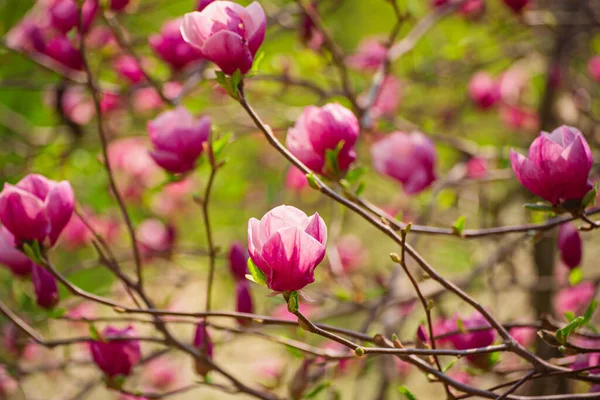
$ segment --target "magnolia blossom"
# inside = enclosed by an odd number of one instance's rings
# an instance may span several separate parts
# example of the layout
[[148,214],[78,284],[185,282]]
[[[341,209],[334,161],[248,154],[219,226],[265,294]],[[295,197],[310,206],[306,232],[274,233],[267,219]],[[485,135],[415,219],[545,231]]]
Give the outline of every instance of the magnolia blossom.
[[471,100],[479,107],[483,109],[488,109],[497,103],[500,99],[500,87],[497,81],[492,76],[485,72],[477,72],[472,78],[469,84],[468,91]]
[[305,174],[298,167],[292,166],[288,171],[285,180],[285,186],[289,189],[300,191],[308,186],[308,182]]
[[349,234],[341,236],[337,239],[335,247],[341,265],[344,273],[350,273],[363,266],[367,258],[367,250],[362,243],[359,237]]
[[54,308],[59,300],[59,295],[57,282],[55,277],[43,267],[34,264],[32,268],[32,280],[36,297],[36,303],[41,307],[48,309]]
[[195,47],[183,40],[180,27],[184,19],[180,18],[165,23],[161,29],[160,34],[150,36],[149,43],[153,50],[160,58],[171,66],[175,70],[180,70],[192,63],[202,59],[202,53]]
[[[237,281],[236,284],[236,311],[244,313],[254,313],[254,307],[249,285],[247,281]],[[247,325],[252,321],[248,319],[240,318],[238,320],[239,325]]]
[[[206,324],[204,320],[201,320],[197,325],[193,341],[193,345],[200,350],[200,352],[210,360],[212,360],[213,356],[213,343],[208,331],[206,328]],[[212,370],[212,366],[200,359],[195,359],[195,368],[196,372],[200,375],[205,376]]]
[[357,51],[354,55],[350,56],[345,60],[350,67],[360,70],[377,70],[383,63],[387,56],[387,49],[380,40],[372,38],[363,40],[359,45]]
[[330,103],[320,107],[310,106],[305,108],[293,127],[288,130],[286,144],[289,150],[313,171],[321,173],[326,172],[326,155],[328,151],[333,151],[340,146],[337,159],[339,169],[346,172],[350,165],[356,158],[354,147],[359,135],[359,124],[357,119],[351,111],[337,103]]
[[70,183],[66,181],[57,182],[37,174],[29,174],[15,185],[5,183],[4,188],[0,194],[0,219],[4,226],[14,237],[16,244],[29,241],[36,240],[42,244],[54,245],[63,229],[70,219],[74,209],[74,195]]
[[151,257],[159,255],[166,255],[171,251],[176,237],[176,233],[174,227],[170,225],[166,225],[158,219],[147,219],[138,225],[136,231],[136,235],[141,253],[146,257]]
[[520,13],[530,2],[530,0],[504,0],[504,3],[516,13]]
[[592,187],[588,178],[593,162],[591,150],[581,132],[575,128],[562,125],[551,133],[541,132],[539,137],[534,140],[529,149],[528,158],[511,149],[510,157],[513,170],[521,184],[534,194],[556,205],[567,200],[581,200]]
[[409,134],[401,132],[394,132],[377,141],[371,148],[374,168],[380,173],[387,175],[401,182],[405,193],[410,194],[416,194],[428,188],[436,179],[435,171],[436,157],[434,145],[426,136],[419,132],[413,132]]
[[181,32],[184,40],[193,46],[199,49],[205,58],[215,63],[225,74],[233,74],[238,68],[242,74],[250,70],[255,56],[265,37],[266,25],[266,16],[262,7],[258,2],[254,2],[245,8],[236,3],[228,1],[216,1],[206,6],[203,10],[185,14],[183,23],[181,27]]
[[594,284],[591,282],[582,282],[575,286],[565,288],[556,293],[554,300],[554,308],[557,315],[561,316],[568,311],[578,314],[583,313],[594,298],[596,291]]
[[589,74],[595,81],[600,82],[600,55],[596,55],[589,59],[587,66]]
[[145,76],[136,58],[130,55],[121,55],[114,61],[113,65],[117,74],[126,79],[133,84],[137,84],[145,79]]
[[471,179],[480,179],[485,177],[488,173],[489,168],[488,161],[486,158],[476,156],[470,159],[466,164],[466,176]]
[[253,263],[264,273],[267,286],[272,290],[280,292],[289,292],[301,289],[314,281],[314,271],[316,267],[324,258],[327,238],[327,227],[317,212],[309,218],[304,212],[294,207],[284,205],[275,208],[268,212],[260,221],[254,218],[250,219],[248,225],[248,250]]
[[45,54],[66,67],[76,70],[80,70],[83,69],[83,59],[79,50],[75,46],[70,39],[65,36],[56,36],[47,42],[45,46]]
[[130,375],[134,366],[138,363],[141,358],[141,350],[139,340],[126,340],[110,341],[111,337],[136,337],[136,330],[132,325],[124,329],[120,329],[109,326],[101,332],[102,340],[95,340],[90,342],[90,349],[94,362],[108,377],[113,378],[119,375],[126,376]]
[[234,242],[231,247],[228,255],[229,267],[231,273],[233,277],[237,281],[246,281],[245,275],[248,273],[247,262],[248,257],[246,249],[240,242]]
[[26,255],[15,247],[15,242],[14,237],[4,226],[0,226],[0,264],[4,265],[9,268],[14,275],[21,276],[25,276],[30,275],[33,263]]

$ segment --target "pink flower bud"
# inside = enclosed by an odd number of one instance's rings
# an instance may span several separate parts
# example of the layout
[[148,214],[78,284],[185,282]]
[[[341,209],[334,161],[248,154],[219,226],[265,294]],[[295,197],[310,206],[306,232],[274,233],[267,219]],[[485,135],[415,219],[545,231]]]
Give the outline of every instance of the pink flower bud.
[[[393,117],[400,103],[402,86],[401,81],[394,76],[388,75],[383,81],[374,102],[371,107],[371,114],[373,118],[379,118],[384,116]],[[366,96],[362,95],[360,99],[363,103],[366,99]]]
[[113,65],[117,74],[131,82],[133,84],[139,83],[145,79],[145,77],[140,66],[134,57],[129,55],[121,55],[114,61]]
[[469,96],[478,107],[482,109],[488,109],[495,105],[500,99],[500,87],[497,81],[492,76],[485,72],[477,72],[471,79],[468,89]]
[[0,398],[11,398],[11,395],[15,393],[18,388],[18,384],[16,380],[10,375],[4,365],[0,365]]
[[514,12],[519,13],[530,3],[530,0],[504,0],[504,3],[514,11]]
[[286,142],[288,149],[308,167],[317,173],[324,173],[326,168],[326,154],[328,150],[335,150],[343,140],[343,145],[338,155],[338,165],[341,171],[347,171],[350,165],[356,158],[354,147],[359,135],[359,127],[358,120],[351,111],[337,103],[329,103],[322,107],[310,106],[305,108],[302,114],[296,121],[295,126],[289,129]]
[[248,248],[250,257],[256,266],[264,273],[269,289],[280,292],[289,292],[301,289],[314,281],[314,271],[316,267],[324,258],[327,238],[327,228],[324,222],[317,213],[310,217],[296,207],[281,205],[268,212],[260,221],[254,218],[250,219],[248,225]]
[[567,223],[560,226],[558,237],[558,246],[560,257],[563,262],[570,270],[580,265],[582,258],[582,240],[576,227],[571,223]]
[[225,74],[233,74],[238,68],[242,74],[250,70],[255,56],[265,37],[266,25],[266,16],[263,9],[258,2],[254,2],[245,8],[233,2],[227,1],[217,1],[210,4],[201,11],[185,14],[181,30],[184,40],[200,50],[205,58],[215,63]]
[[50,22],[54,28],[62,33],[66,33],[74,27],[78,25],[78,8],[75,0],[55,0],[50,6],[48,10],[50,15]]
[[380,40],[371,38],[372,39],[366,39],[361,42],[358,47],[358,51],[354,55],[347,57],[346,61],[350,67],[358,70],[362,70],[366,71],[371,70],[375,70],[379,68],[385,60],[387,55],[387,50]]
[[247,262],[248,258],[246,249],[241,243],[235,242],[237,243],[233,243],[230,249],[228,257],[229,261],[229,266],[231,273],[236,281],[244,281],[246,280],[245,276],[248,272],[247,266]]
[[48,42],[45,49],[46,55],[67,67],[76,70],[81,70],[83,67],[83,59],[79,51],[66,36],[57,36]]
[[14,237],[4,226],[0,226],[0,263],[8,267],[15,276],[25,276],[30,275],[33,263],[29,258],[15,247],[15,242]]
[[[194,337],[193,344],[203,354],[211,361],[213,357],[213,343],[211,338],[206,328],[205,320],[201,320],[197,325]],[[208,374],[212,368],[209,364],[206,363],[201,360],[195,359],[195,369],[198,374],[204,376]]]
[[[467,318],[462,320],[465,333],[456,334],[449,337],[450,341],[455,348],[459,350],[464,350],[485,347],[493,344],[495,337],[495,331],[491,329],[480,331],[469,332],[470,329],[477,328],[484,326],[489,326],[489,322],[478,312],[474,312]],[[467,356],[467,360],[475,365],[482,367],[486,367],[488,363],[488,354],[483,354],[481,355],[477,355]],[[455,319],[454,323],[458,326]]]
[[470,159],[466,164],[466,170],[467,168],[466,176],[471,179],[479,179],[483,178],[487,175],[489,167],[488,165],[488,161],[486,158],[475,156]]
[[205,8],[215,0],[199,0],[197,1],[196,10],[199,11],[203,11],[204,9]]
[[294,166],[292,166],[288,171],[285,181],[285,186],[289,189],[295,190],[296,191],[300,191],[308,186],[308,182],[305,174],[301,170]]
[[583,282],[575,286],[565,288],[556,293],[554,300],[554,307],[557,315],[561,316],[568,311],[575,313],[577,315],[583,313],[595,296],[596,288],[592,282]]
[[194,169],[197,159],[203,151],[203,143],[208,140],[211,129],[211,123],[209,117],[204,117],[197,119],[192,116],[186,108],[179,106],[173,110],[164,112],[148,123],[147,127],[154,149],[149,153],[155,162],[164,169],[172,173],[184,173]]
[[[62,111],[67,118],[78,125],[84,125],[90,122],[95,113],[95,109],[93,101],[87,94],[83,88],[79,86],[69,86],[63,93],[61,101],[61,105]],[[52,92],[52,102],[55,103],[56,93]]]
[[120,108],[122,104],[122,100],[120,95],[116,93],[112,92],[103,92],[100,104],[101,114],[107,114]]
[[467,18],[471,19],[475,19],[480,17],[484,14],[486,7],[484,0],[465,0],[461,5],[458,11],[462,15]]
[[156,256],[166,256],[171,252],[175,239],[176,234],[173,226],[168,226],[159,220],[157,219],[147,219],[138,225],[136,232],[136,236],[141,253],[146,257],[150,258]]
[[534,140],[529,149],[528,157],[525,157],[511,149],[510,157],[513,170],[521,184],[534,194],[556,205],[566,200],[581,200],[592,187],[588,177],[593,161],[590,148],[581,132],[575,128],[562,125],[551,133],[541,132],[539,137]]
[[500,116],[503,122],[511,129],[517,130],[534,131],[538,129],[539,123],[539,119],[536,111],[532,109],[524,107],[520,107],[504,104],[500,108]]
[[139,137],[130,137],[115,140],[110,143],[108,147],[108,157],[114,170],[117,179],[118,187],[122,188],[123,194],[127,199],[139,199],[145,188],[157,184],[160,179],[160,170],[148,153],[147,148],[147,143]]
[[141,348],[138,340],[111,340],[111,338],[123,338],[127,337],[136,338],[136,330],[132,325],[124,329],[120,329],[109,326],[102,331],[102,340],[95,340],[90,342],[90,350],[95,363],[107,376],[112,378],[119,375],[126,376],[130,375],[134,366],[138,363],[141,358]]
[[154,35],[149,38],[149,43],[153,50],[160,58],[171,66],[175,70],[179,70],[184,68],[190,64],[203,58],[201,52],[195,47],[184,41],[180,28],[184,19],[182,18],[167,22],[163,25],[160,34]]
[[587,65],[589,74],[595,81],[600,82],[600,55],[596,55],[598,56],[594,56],[589,60]]
[[[254,311],[253,303],[251,295],[249,286],[247,281],[238,281],[236,284],[236,311],[244,313],[253,313]],[[251,320],[241,318],[237,320],[240,325],[247,325],[251,323]]]
[[[324,41],[324,37],[321,31],[317,29],[312,19],[307,13],[303,12],[300,17],[298,29],[299,36],[301,42],[309,48],[315,51],[319,51]],[[307,5],[315,12],[317,12],[317,8],[318,2],[315,0]]]
[[59,300],[59,295],[57,283],[55,277],[43,267],[34,264],[32,270],[32,280],[36,297],[36,301],[39,306],[48,309],[54,308]]
[[436,157],[435,148],[433,144],[426,136],[419,132],[413,132],[409,134],[401,132],[393,132],[374,144],[371,149],[374,167],[378,172],[394,178],[403,184],[405,194],[416,194],[428,188],[436,179],[435,171]]
[[148,363],[145,369],[144,374],[150,385],[154,388],[162,391],[166,391],[173,388],[177,382],[179,374],[179,364],[173,360],[163,357],[161,357]]
[[109,5],[110,9],[117,12],[123,11],[128,5],[130,1],[131,0],[110,0]]

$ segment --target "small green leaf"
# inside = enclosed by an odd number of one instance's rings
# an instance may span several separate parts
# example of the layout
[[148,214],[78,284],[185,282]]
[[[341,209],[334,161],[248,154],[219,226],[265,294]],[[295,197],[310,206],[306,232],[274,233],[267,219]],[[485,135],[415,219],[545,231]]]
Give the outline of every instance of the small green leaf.
[[465,328],[463,322],[461,318],[458,318],[456,322],[458,331],[465,333]]
[[290,313],[295,313],[298,311],[299,305],[299,299],[298,292],[294,291],[289,294],[288,303],[288,309]]
[[360,196],[364,191],[366,188],[366,183],[363,181],[361,181],[358,185],[357,189],[355,190],[355,194],[356,196]]
[[398,388],[399,393],[403,395],[404,395],[407,400],[417,400],[416,396],[405,386],[403,385]]
[[584,319],[582,325],[587,324],[591,319],[598,305],[598,301],[594,299],[590,305],[588,307],[584,315]]
[[[248,265],[248,269],[251,275],[252,281],[259,284],[266,286],[266,278],[264,274],[253,262],[251,258],[248,258],[247,265]],[[247,274],[246,277],[248,278]]]
[[347,172],[345,176],[345,180],[351,185],[357,183],[362,176],[367,172],[367,168],[363,166],[358,166],[354,168],[353,168]]
[[458,359],[456,357],[455,359],[451,360],[447,365],[443,367],[442,372],[445,373],[453,367],[456,363]]
[[89,326],[89,330],[90,336],[93,340],[100,341],[102,340],[102,338],[99,332],[96,327],[93,323],[90,323]]
[[524,205],[525,208],[529,210],[543,212],[553,212],[554,210],[552,206],[548,204],[542,203],[528,203]]
[[583,278],[583,273],[581,269],[582,268],[574,268],[569,274],[569,282],[571,286],[574,286],[580,283]]
[[48,317],[49,318],[56,319],[60,318],[66,314],[67,310],[64,308],[54,308],[50,310],[49,310],[47,315]]
[[247,77],[251,77],[255,75],[259,72],[259,68],[262,61],[264,59],[265,53],[266,52],[262,51],[256,55],[254,59],[253,64],[250,70],[246,75]]
[[334,176],[339,176],[340,170],[338,160],[338,154],[335,150],[329,149],[326,150],[325,159],[326,169]]
[[316,178],[313,172],[309,172],[311,173],[306,174],[306,178],[308,183],[310,187],[316,190],[320,190],[320,185],[317,183]]
[[568,311],[564,313],[565,320],[568,322],[570,322],[574,320],[575,319],[575,315],[572,311]]
[[500,360],[500,352],[492,352],[494,353],[490,353],[488,359],[488,366],[491,367],[492,367],[497,364]]
[[229,133],[224,135],[218,139],[213,141],[212,144],[212,148],[213,154],[215,158],[219,156],[229,142],[232,135]]
[[319,384],[309,391],[304,397],[306,399],[314,398],[321,392],[330,386],[331,386],[331,382],[330,381],[326,381]]
[[462,236],[463,232],[465,228],[466,221],[466,217],[464,216],[460,216],[455,222],[452,227],[455,234],[459,235],[457,236]]
[[562,344],[566,344],[568,339],[569,335],[584,323],[585,319],[581,316],[576,318],[564,327],[556,331],[556,339]]
[[592,189],[586,193],[586,194],[582,200],[582,208],[585,208],[584,209],[589,206],[594,204],[596,199],[598,195],[599,186],[599,182],[596,182],[594,185],[593,189]]
[[304,353],[300,350],[298,348],[287,345],[285,347],[289,354],[295,358],[303,359],[304,357]]
[[23,250],[30,260],[37,264],[43,264],[41,248],[39,242],[36,240],[32,241],[34,242],[28,243],[24,243],[22,247],[23,247]]

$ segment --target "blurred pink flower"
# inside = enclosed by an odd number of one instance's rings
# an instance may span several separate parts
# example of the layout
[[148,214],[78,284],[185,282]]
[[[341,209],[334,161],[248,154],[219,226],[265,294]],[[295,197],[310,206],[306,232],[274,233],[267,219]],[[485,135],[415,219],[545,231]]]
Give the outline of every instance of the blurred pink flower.
[[335,247],[337,251],[341,265],[345,273],[348,274],[364,266],[368,256],[368,250],[363,245],[359,237],[349,234],[338,237],[336,241]]
[[473,75],[469,83],[468,92],[471,99],[480,109],[488,109],[495,105],[500,99],[500,88],[496,79],[486,72],[480,71]]
[[539,119],[536,111],[532,109],[524,107],[520,107],[504,104],[499,108],[501,119],[508,128],[516,130],[535,131],[538,129]]
[[480,179],[486,177],[488,173],[489,167],[487,158],[476,156],[470,159],[466,164],[467,171],[466,176],[471,179]]
[[129,55],[122,55],[114,60],[113,65],[117,74],[127,80],[131,83],[135,84],[139,83],[145,79],[144,74],[138,62],[133,56]]
[[16,380],[10,375],[4,365],[0,364],[0,398],[10,398],[11,395],[16,392],[18,388],[18,384]]
[[[395,115],[401,100],[401,96],[402,84],[400,80],[392,75],[389,75],[384,78],[376,98],[371,107],[371,116],[376,119],[382,117],[387,116],[391,117]],[[358,99],[365,105],[367,98],[367,92]]]
[[531,345],[535,340],[537,336],[537,329],[528,327],[514,327],[509,330],[510,335],[520,344],[525,347]]
[[159,34],[152,35],[149,39],[149,43],[154,52],[164,61],[170,65],[175,70],[180,70],[197,61],[203,59],[202,54],[199,50],[183,40],[180,27],[184,18],[180,18],[175,20],[169,21],[163,25]]
[[600,55],[597,55],[590,58],[587,65],[589,74],[595,81],[600,82]]
[[144,257],[149,258],[156,256],[166,256],[171,252],[175,241],[176,235],[175,228],[171,225],[166,225],[158,219],[146,219],[137,226],[136,231],[136,237],[138,241],[140,251]]
[[151,388],[162,391],[167,391],[172,389],[177,386],[180,374],[181,374],[181,368],[178,362],[165,357],[160,357],[148,363],[144,369],[144,374],[145,380]]
[[196,185],[191,177],[165,185],[160,192],[153,197],[151,206],[154,213],[163,217],[168,217],[183,212],[190,203],[192,199],[192,193]]
[[580,264],[582,259],[583,245],[581,237],[576,227],[571,223],[561,224],[559,229],[558,240],[558,248],[561,260],[562,260],[564,265],[571,269],[576,268]]
[[30,275],[33,263],[22,251],[16,249],[14,236],[5,227],[0,225],[0,264],[1,264],[9,268],[14,275],[23,277]]
[[119,329],[108,325],[101,333],[102,340],[94,340],[89,343],[90,351],[95,363],[108,377],[113,378],[119,375],[127,376],[131,374],[133,367],[138,363],[141,358],[141,350],[139,340],[128,340],[110,341],[111,337],[129,337],[134,338],[137,334],[134,326],[129,326],[124,329]]
[[354,69],[367,71],[370,70],[375,70],[379,68],[385,60],[387,55],[387,49],[379,39],[369,38],[361,41],[355,54],[346,58],[347,64]]
[[592,282],[583,282],[575,286],[562,289],[554,296],[554,308],[557,315],[562,316],[568,311],[572,312],[578,315],[582,314],[589,305],[595,296],[596,292],[596,288]]
[[525,7],[530,3],[530,0],[504,0],[504,3],[515,12],[518,13],[522,12]]
[[[289,321],[296,321],[297,317],[293,314],[289,312],[287,304],[281,304],[273,309],[271,313],[273,317]],[[299,303],[299,311],[307,317],[309,317],[317,311],[317,307],[313,305],[304,303]]]
[[285,181],[285,186],[289,189],[300,191],[303,189],[308,187],[308,182],[304,173],[298,168],[294,166],[291,166],[288,171]]

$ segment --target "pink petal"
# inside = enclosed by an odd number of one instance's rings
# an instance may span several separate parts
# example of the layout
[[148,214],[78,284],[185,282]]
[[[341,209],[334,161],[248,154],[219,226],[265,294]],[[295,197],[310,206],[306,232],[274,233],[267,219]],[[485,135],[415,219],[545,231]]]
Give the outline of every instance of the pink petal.
[[242,37],[235,33],[225,30],[220,31],[211,35],[205,42],[201,50],[205,57],[216,64],[226,74],[232,75],[238,68],[244,74],[252,67],[253,57],[247,45]]
[[327,238],[327,228],[324,222],[321,218],[318,213],[316,213],[309,218],[309,222],[305,230],[305,232],[314,238],[324,246],[326,246]]

